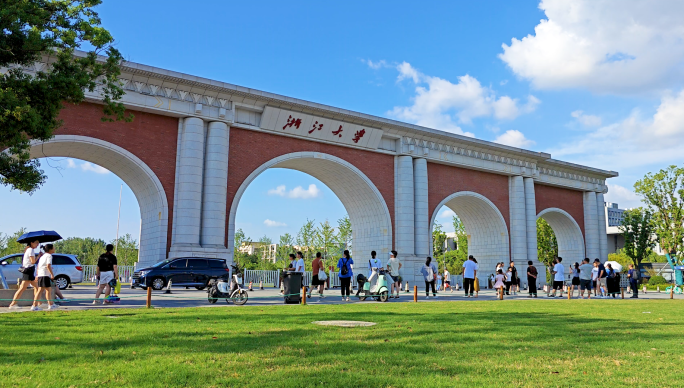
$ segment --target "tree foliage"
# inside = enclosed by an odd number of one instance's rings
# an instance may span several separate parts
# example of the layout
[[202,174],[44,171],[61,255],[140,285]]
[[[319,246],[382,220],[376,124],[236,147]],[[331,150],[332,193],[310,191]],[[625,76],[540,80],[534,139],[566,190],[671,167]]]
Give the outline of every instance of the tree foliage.
[[[126,117],[124,106],[119,101],[124,92],[119,82],[121,54],[113,45],[114,39],[108,31],[100,26],[100,18],[93,9],[102,0],[1,0],[0,6],[0,66],[10,70],[0,76],[0,150],[5,149],[0,155],[0,184],[32,194],[46,179],[38,161],[29,159],[30,140],[48,141],[61,123],[57,118],[64,103],[81,103],[84,99],[86,90],[92,92],[97,89],[105,103],[103,120],[132,120],[132,115]],[[27,71],[37,62],[48,60],[48,65],[32,74]],[[92,49],[84,55],[74,55],[76,50],[84,46]]]
[[345,215],[344,217],[338,220],[338,234],[337,232],[338,241],[342,250],[348,250],[353,253],[352,246],[352,225],[349,216]]
[[625,241],[624,252],[631,260],[636,267],[641,262],[655,246],[655,241],[653,240],[654,230],[651,218],[651,214],[649,210],[640,207],[630,210],[626,210],[623,214],[623,218],[619,229],[623,234]]
[[432,255],[434,258],[441,257],[445,251],[445,242],[447,238],[446,233],[442,229],[442,225],[436,222],[433,225],[432,231],[433,247],[433,251]]
[[19,237],[27,232],[27,229],[22,227],[16,232],[10,235],[0,233],[0,257],[16,253],[23,253],[25,249],[26,245],[19,243],[16,241]]
[[558,256],[558,246],[555,234],[549,224],[542,218],[537,218],[537,240],[538,260],[543,263],[548,267],[552,264],[554,258]]
[[656,173],[649,173],[642,179],[636,182],[634,186],[635,192],[642,197],[642,201],[646,204],[647,208],[652,214],[652,224],[659,243],[662,249],[669,253],[677,263],[681,264],[684,250],[684,169],[671,164],[671,166]]
[[303,254],[306,262],[308,262],[313,256],[315,247],[314,242],[316,231],[315,221],[307,219],[307,220],[301,228],[297,235],[296,242]]

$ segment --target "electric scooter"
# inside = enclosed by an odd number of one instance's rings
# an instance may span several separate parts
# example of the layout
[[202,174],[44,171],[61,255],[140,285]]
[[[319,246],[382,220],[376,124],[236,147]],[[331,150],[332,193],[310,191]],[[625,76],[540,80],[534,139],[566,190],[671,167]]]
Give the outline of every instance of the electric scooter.
[[377,301],[386,302],[389,298],[389,294],[388,283],[387,283],[385,270],[381,268],[379,270],[373,267],[371,275],[368,279],[361,274],[357,276],[357,282],[360,290],[358,294],[360,300],[365,301],[368,297],[372,297]]
[[227,303],[232,302],[237,305],[244,305],[248,300],[248,295],[247,291],[241,287],[242,281],[242,275],[237,265],[232,265],[231,267],[233,274],[230,283],[220,280],[210,285],[207,290],[209,303],[213,304],[217,302],[218,299],[225,299]]

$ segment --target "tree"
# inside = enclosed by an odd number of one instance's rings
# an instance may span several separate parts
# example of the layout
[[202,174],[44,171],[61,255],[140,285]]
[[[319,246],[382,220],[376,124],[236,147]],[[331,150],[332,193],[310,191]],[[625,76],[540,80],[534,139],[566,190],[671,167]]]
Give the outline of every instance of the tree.
[[634,186],[636,194],[643,196],[642,200],[652,214],[651,222],[661,248],[670,254],[672,259],[678,264],[682,265],[682,256],[684,250],[684,169],[671,164],[667,169],[661,169],[657,174],[649,173],[642,179],[636,182]]
[[631,258],[634,265],[638,267],[642,260],[649,255],[649,253],[655,246],[653,225],[651,221],[651,212],[640,207],[625,211],[619,229],[623,234],[625,241],[624,250],[624,254]]
[[432,234],[433,240],[433,258],[437,258],[442,256],[444,252],[444,244],[446,240],[447,236],[442,230],[442,225],[435,222],[433,225],[433,230]]
[[307,220],[298,233],[297,238],[297,244],[304,255],[305,261],[313,257],[311,252],[315,249],[314,245],[315,229],[315,221],[307,219]]
[[22,235],[26,233],[27,229],[23,227],[18,230],[18,231],[11,235],[7,235],[0,233],[0,258],[10,254],[19,253],[23,253],[27,244],[22,244],[17,242],[17,239]]
[[554,259],[558,254],[558,246],[555,234],[552,228],[543,218],[537,218],[537,242],[538,258],[540,262],[544,263],[547,267],[550,266]]
[[328,260],[332,254],[338,253],[339,247],[338,243],[339,239],[335,230],[330,224],[328,220],[321,222],[315,231],[314,243],[317,249],[321,249],[325,265],[329,265]]
[[272,239],[265,235],[259,239],[258,242],[260,244],[258,250],[259,248],[259,256],[261,257],[262,261],[267,259],[269,255],[270,247],[271,243],[272,245]]
[[[65,103],[78,104],[84,100],[86,90],[92,92],[97,89],[104,101],[103,121],[122,120],[132,121],[133,115],[126,116],[123,104],[119,101],[124,93],[118,79],[122,54],[113,46],[114,40],[108,31],[100,26],[101,20],[93,8],[100,4],[102,0],[25,0],[23,1],[0,1],[0,66],[11,69],[0,77],[0,148],[7,151],[0,154],[0,184],[32,194],[44,183],[46,178],[37,160],[30,160],[29,153],[31,140],[48,141],[61,123],[57,118]],[[48,65],[31,74],[26,71],[39,61],[47,61]],[[84,55],[74,55],[75,51],[83,46],[93,49]]]
[[280,236],[278,245],[276,253],[276,261],[280,260],[284,260],[286,263],[290,253],[293,253],[293,249],[294,241],[293,237],[288,233]]
[[348,250],[352,253],[352,225],[348,215],[345,215],[344,217],[338,220],[338,231],[337,236],[339,245],[342,250]]
[[237,229],[234,235],[234,256],[238,256],[240,253],[239,248],[241,247],[243,243],[249,240],[246,236],[244,232],[240,227],[239,229]]
[[[56,252],[61,253],[78,255],[77,256],[83,265],[96,265],[100,255],[105,252],[105,248],[106,244],[104,240],[87,237],[86,238],[74,237],[70,237],[54,243]],[[125,264],[119,259],[118,261],[120,265],[132,265],[137,259],[137,250],[136,248],[135,259],[129,262],[131,264]],[[133,256],[127,251],[125,251],[124,255],[128,261],[129,256]],[[126,241],[120,246],[125,246],[123,249],[126,250]],[[119,239],[124,239],[125,236]]]

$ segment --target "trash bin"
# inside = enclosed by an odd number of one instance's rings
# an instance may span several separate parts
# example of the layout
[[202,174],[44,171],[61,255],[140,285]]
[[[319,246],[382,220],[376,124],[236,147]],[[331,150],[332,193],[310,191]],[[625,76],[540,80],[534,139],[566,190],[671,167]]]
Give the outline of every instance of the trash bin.
[[289,271],[283,271],[284,304],[296,304],[301,303],[301,299],[302,277],[303,274],[299,272]]

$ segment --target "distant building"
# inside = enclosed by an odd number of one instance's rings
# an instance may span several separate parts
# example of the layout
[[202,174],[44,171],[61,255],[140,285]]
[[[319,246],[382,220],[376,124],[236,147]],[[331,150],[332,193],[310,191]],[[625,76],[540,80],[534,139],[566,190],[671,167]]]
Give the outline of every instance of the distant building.
[[[607,233],[606,239],[607,237],[608,254],[614,253],[618,250],[624,248],[625,242],[623,234],[619,227],[621,224],[624,217],[625,209],[619,209],[617,203],[605,202],[604,204],[607,227],[606,229]],[[656,254],[661,255],[666,254],[660,248],[657,243],[653,250]]]
[[255,255],[260,256],[264,260],[268,260],[274,262],[276,261],[277,244],[266,244],[259,242],[254,242],[248,241],[246,242],[242,242],[242,245],[238,248],[239,252],[244,253],[250,255]]

